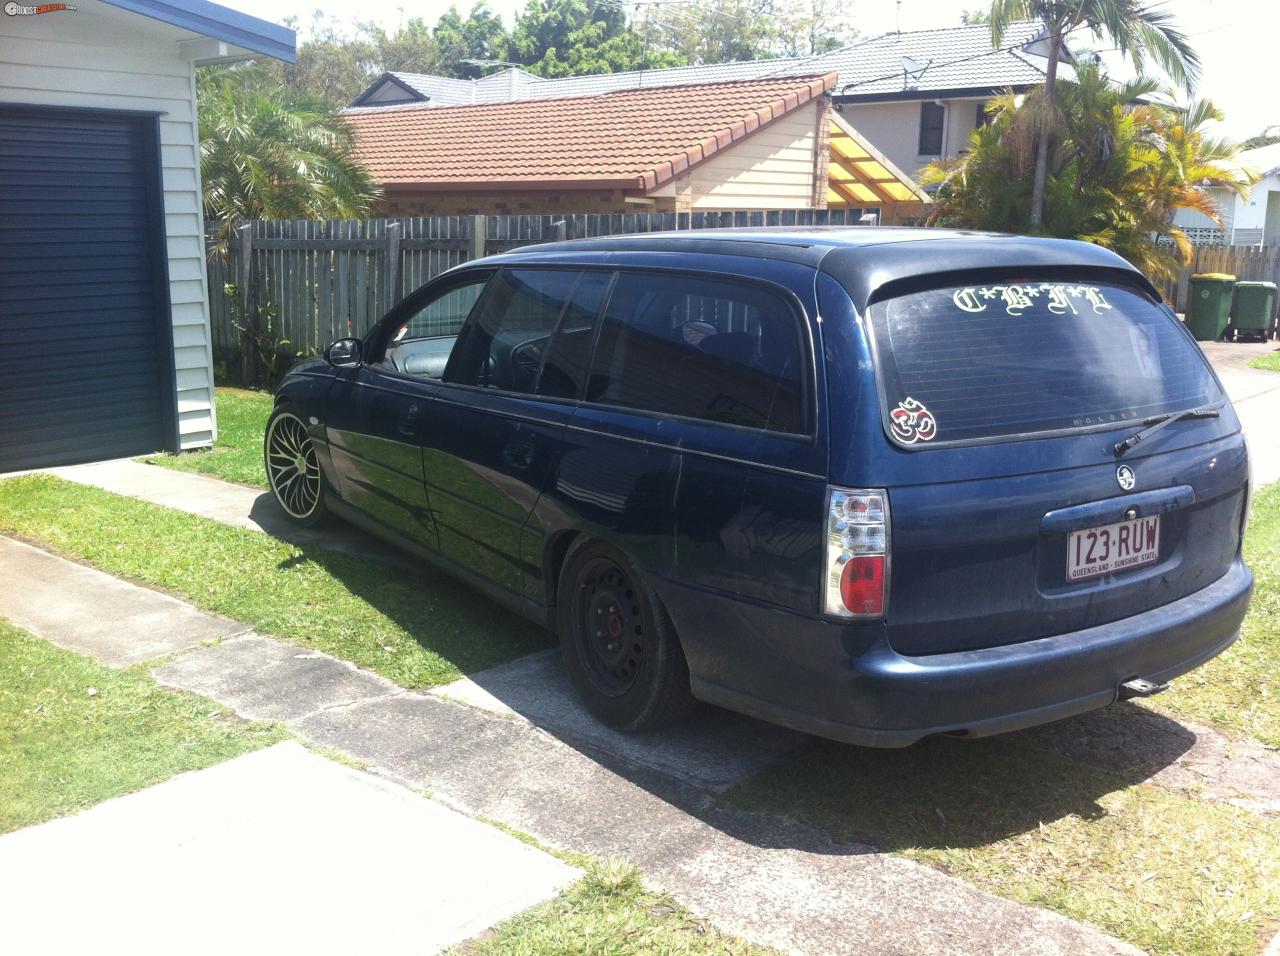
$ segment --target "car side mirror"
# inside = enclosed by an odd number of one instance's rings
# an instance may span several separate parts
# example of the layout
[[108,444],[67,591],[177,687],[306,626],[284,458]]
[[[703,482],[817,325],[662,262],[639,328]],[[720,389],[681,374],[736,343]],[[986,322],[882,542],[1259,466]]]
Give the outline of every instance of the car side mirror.
[[349,368],[361,366],[362,360],[362,341],[357,338],[342,338],[331,343],[324,351],[324,358],[331,365],[338,368]]

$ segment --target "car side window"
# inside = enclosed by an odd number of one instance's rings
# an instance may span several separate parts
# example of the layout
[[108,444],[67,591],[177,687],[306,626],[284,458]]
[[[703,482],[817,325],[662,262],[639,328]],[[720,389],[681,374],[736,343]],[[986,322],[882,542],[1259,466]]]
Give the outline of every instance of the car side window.
[[504,269],[495,276],[483,301],[464,327],[444,374],[444,382],[524,393],[535,393],[544,353],[582,274],[578,271],[545,269]]
[[405,373],[437,379],[442,375],[455,341],[491,276],[485,273],[431,298],[419,308],[399,318],[395,328],[390,330],[381,364],[386,368]]
[[588,401],[717,422],[791,433],[806,432],[805,369],[801,317],[781,294],[761,286],[682,275],[620,273],[602,322],[587,389]]
[[583,272],[556,330],[546,348],[536,387],[537,394],[550,397],[573,399],[581,394],[588,372],[597,319],[613,277],[612,272]]

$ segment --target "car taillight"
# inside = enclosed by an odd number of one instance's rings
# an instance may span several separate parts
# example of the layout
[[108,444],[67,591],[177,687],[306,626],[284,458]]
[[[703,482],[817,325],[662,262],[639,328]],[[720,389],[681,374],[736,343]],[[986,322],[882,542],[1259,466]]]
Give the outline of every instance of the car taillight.
[[827,559],[825,586],[825,611],[830,616],[861,619],[879,618],[885,615],[888,594],[889,550],[889,507],[887,493],[881,490],[856,490],[831,487],[828,492],[827,526],[828,530]]

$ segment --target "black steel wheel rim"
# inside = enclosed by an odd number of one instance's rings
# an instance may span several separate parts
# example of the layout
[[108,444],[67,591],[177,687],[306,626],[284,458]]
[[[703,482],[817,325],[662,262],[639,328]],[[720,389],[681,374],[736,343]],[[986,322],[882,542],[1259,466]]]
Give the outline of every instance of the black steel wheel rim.
[[640,596],[624,571],[614,562],[604,557],[589,562],[580,572],[573,610],[573,623],[579,656],[593,685],[607,697],[620,697],[634,686],[639,676],[647,643]]
[[267,467],[269,480],[274,494],[281,507],[294,518],[309,518],[319,505],[321,476],[315,448],[302,421],[292,414],[283,414],[274,419],[267,442]]

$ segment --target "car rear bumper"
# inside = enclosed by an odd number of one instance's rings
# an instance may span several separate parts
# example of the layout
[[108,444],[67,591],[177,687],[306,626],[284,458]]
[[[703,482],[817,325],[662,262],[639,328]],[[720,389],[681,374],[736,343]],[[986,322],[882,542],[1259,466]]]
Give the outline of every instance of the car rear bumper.
[[778,640],[765,640],[764,660],[769,673],[762,673],[745,645],[727,662],[722,652],[709,658],[685,638],[697,698],[813,734],[860,745],[901,748],[929,735],[945,733],[980,736],[1020,729],[1103,707],[1117,700],[1119,685],[1137,676],[1161,684],[1216,656],[1236,639],[1252,590],[1252,575],[1239,559],[1221,579],[1190,596],[1136,616],[1071,633],[987,649],[914,657],[897,654],[881,636],[859,653],[847,653],[851,642],[838,624],[806,621],[799,627],[791,667],[783,663]]

